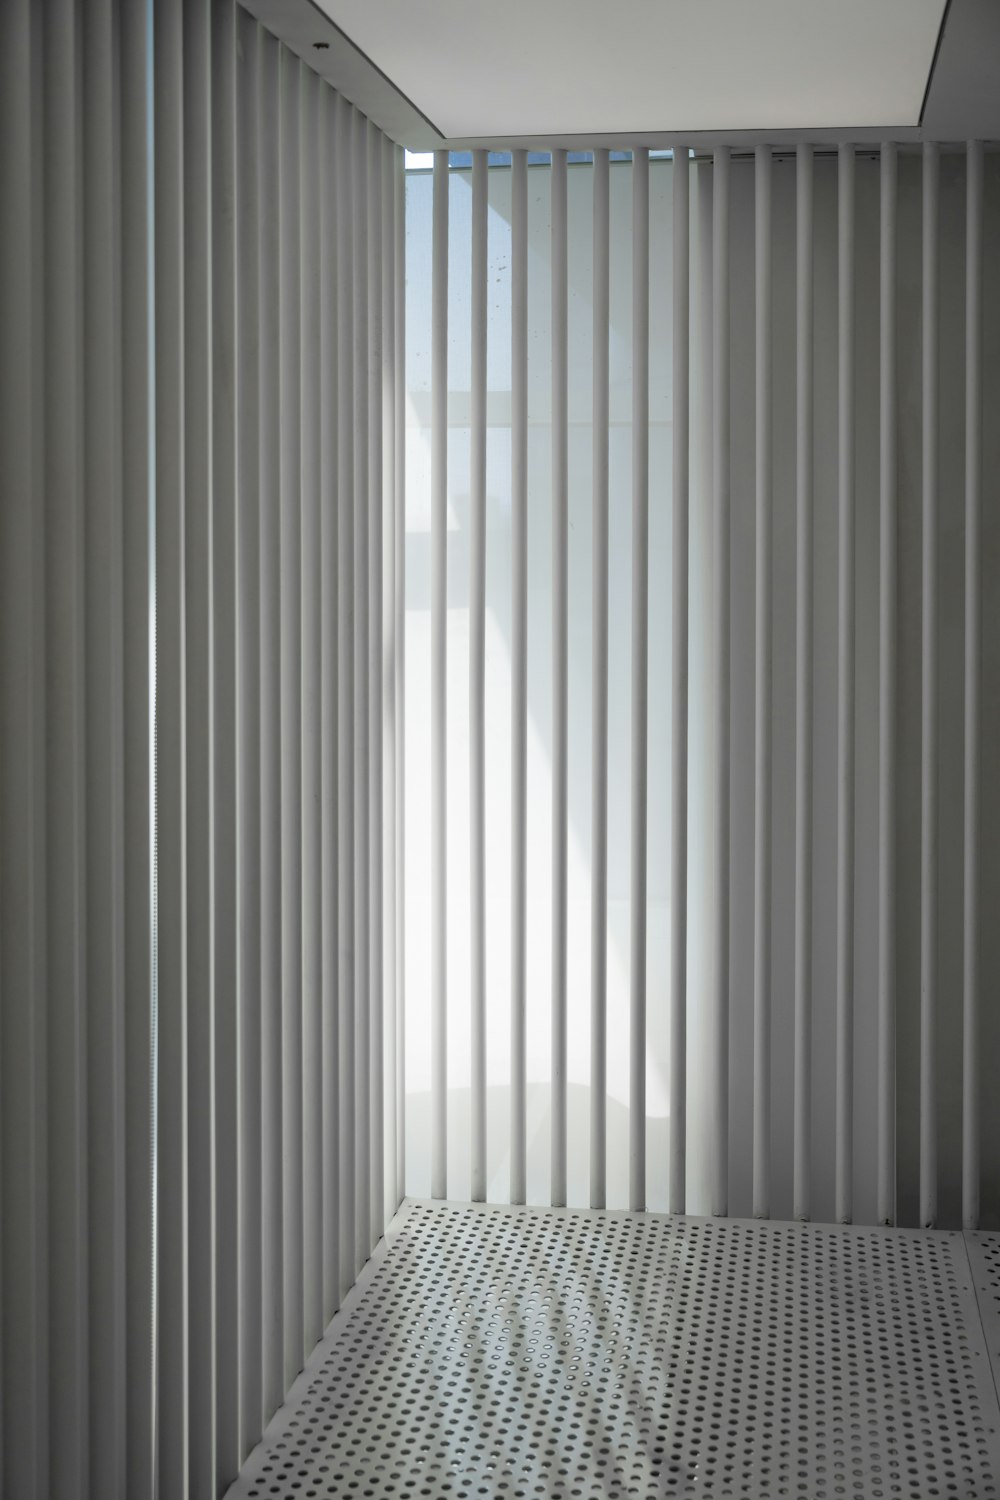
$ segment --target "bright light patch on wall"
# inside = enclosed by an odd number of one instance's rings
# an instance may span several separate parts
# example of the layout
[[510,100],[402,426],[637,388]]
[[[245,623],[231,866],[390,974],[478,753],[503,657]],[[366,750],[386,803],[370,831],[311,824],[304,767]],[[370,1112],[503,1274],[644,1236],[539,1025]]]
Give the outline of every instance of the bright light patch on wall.
[[[430,615],[432,181],[415,171],[406,184],[406,1151],[407,1192],[426,1197],[432,1178],[431,614]],[[485,709],[486,1197],[503,1201],[509,1188],[510,1105],[512,628],[511,388],[511,170],[489,171],[487,343],[486,572],[483,670]],[[457,1197],[469,1191],[471,1129],[470,668],[471,184],[467,170],[454,170],[448,192],[451,259],[448,300],[447,880],[447,1187]],[[529,1203],[547,1202],[552,1107],[551,1009],[548,994],[552,967],[551,505],[548,492],[550,341],[541,339],[529,369],[528,641],[526,756],[526,1189]],[[568,557],[571,689],[568,698],[567,928],[574,935],[567,958],[567,1190],[571,1205],[588,1202],[592,855],[590,808],[591,320],[590,281],[573,279],[569,397],[572,492]],[[619,334],[612,343],[610,836],[607,910],[608,1013],[616,1018],[606,1040],[608,1206],[627,1206],[629,1148],[629,281],[617,276],[612,305]],[[652,994],[666,995],[671,931],[667,806],[656,801],[649,863],[648,974]],[[664,1160],[670,1117],[667,1007],[651,1009],[646,1069],[646,1127],[651,1151]],[[592,168],[569,171],[568,226],[573,264],[592,236]],[[651,361],[657,402],[651,426],[654,463],[668,469],[669,338]],[[533,265],[546,265],[550,234],[548,152],[536,172],[527,245]],[[612,188],[615,266],[628,263],[630,168],[615,173]],[[655,764],[666,765],[670,740],[669,702],[657,694],[650,718],[650,755]],[[668,507],[656,506],[651,535],[654,568],[669,578]],[[651,632],[657,658],[669,654],[667,589],[658,590],[651,607]],[[669,171],[659,172],[653,198],[654,233],[669,241]],[[549,275],[534,279],[533,315],[547,326]],[[650,1184],[650,1206],[665,1210],[665,1173]]]

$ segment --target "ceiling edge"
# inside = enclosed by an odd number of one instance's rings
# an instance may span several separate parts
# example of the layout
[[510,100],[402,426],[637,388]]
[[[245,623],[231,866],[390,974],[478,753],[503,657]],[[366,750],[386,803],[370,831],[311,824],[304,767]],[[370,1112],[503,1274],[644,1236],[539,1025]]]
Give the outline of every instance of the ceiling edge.
[[316,0],[239,0],[243,7],[395,141],[414,151],[487,149],[492,150],[608,149],[625,151],[638,144],[659,150],[681,144],[699,153],[723,144],[737,149],[766,143],[778,148],[808,142],[820,147],[848,143],[863,145],[889,140],[903,144],[930,140],[959,142],[968,138],[1000,139],[1000,7],[995,0],[948,0],[927,82],[920,125],[763,130],[730,128],[708,131],[669,130],[637,133],[579,133],[493,137],[444,137],[436,126],[327,15]]
[[314,0],[238,0],[244,9],[398,144],[411,146],[414,141],[420,142],[418,149],[431,149],[444,143],[434,124],[419,109],[331,19]]

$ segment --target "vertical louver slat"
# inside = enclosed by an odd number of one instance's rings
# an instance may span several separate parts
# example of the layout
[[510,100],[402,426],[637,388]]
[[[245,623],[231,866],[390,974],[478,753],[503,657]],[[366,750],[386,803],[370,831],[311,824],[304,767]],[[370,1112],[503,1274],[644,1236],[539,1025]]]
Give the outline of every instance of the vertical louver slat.
[[279,406],[278,112],[279,98],[279,46],[263,29],[260,34],[260,114],[258,124],[259,279],[260,557],[261,906],[262,1206],[264,1243],[262,1252],[264,1416],[269,1419],[284,1395],[283,1146],[282,1099],[282,898],[281,577]]
[[322,1033],[322,926],[324,915],[321,796],[321,604],[323,589],[321,553],[321,431],[325,416],[320,407],[320,358],[321,350],[319,224],[322,187],[319,178],[319,78],[306,67],[301,73],[299,192],[300,213],[301,423],[301,646],[302,737],[301,744],[302,908],[302,948],[303,1280],[305,1353],[317,1342],[324,1328],[322,1269],[323,1198],[322,1103],[324,1089]]
[[511,1045],[510,1202],[524,1204],[526,1193],[526,1020],[527,948],[526,935],[527,821],[527,529],[528,473],[527,389],[528,371],[528,315],[527,152],[519,149],[512,153],[511,259],[511,482],[513,582],[512,615],[512,782]]
[[[79,148],[87,83],[81,71],[82,40],[75,6],[52,0],[45,14],[44,184],[45,254],[44,392],[49,425],[45,447],[45,650],[50,664],[46,684],[46,878],[48,969],[48,1070],[49,1314],[55,1335],[50,1345],[49,1418],[61,1441],[52,1445],[49,1481],[53,1494],[69,1498],[87,1493],[90,1414],[103,1429],[102,1410],[90,1397],[88,1344],[88,1253],[87,802],[85,775],[86,692],[84,616],[89,600],[86,587],[87,488],[84,483],[85,402],[84,361],[86,321],[81,290],[84,263],[83,204],[96,148],[90,131],[85,155]],[[95,30],[87,61],[97,52],[109,104],[110,27]],[[100,1022],[105,1023],[107,1006],[97,1005]]]
[[895,1111],[896,1023],[896,626],[897,577],[896,340],[896,257],[897,157],[895,144],[884,142],[880,153],[880,284],[879,645],[879,752],[878,775],[879,819],[878,848],[878,1135],[877,1220],[883,1224],[895,1223],[896,1143]]
[[238,563],[237,464],[236,59],[236,8],[233,0],[211,0],[212,191],[211,234],[212,315],[212,752],[215,1030],[214,1059],[216,1170],[215,1199],[215,1275],[217,1374],[215,1429],[217,1489],[235,1479],[241,1459],[240,1373],[242,1358],[240,1318],[243,1247],[240,1232],[240,1028],[238,930],[238,864],[237,571]]
[[568,255],[566,151],[552,152],[551,288],[552,294],[552,649],[553,653],[552,810],[552,977],[551,1064],[552,1082],[550,1168],[550,1200],[553,1205],[566,1205],[567,1056],[567,929],[568,623]]
[[593,543],[592,582],[593,642],[592,677],[592,808],[591,939],[592,949],[590,1119],[590,1206],[604,1208],[606,1199],[607,979],[608,628],[609,448],[609,155],[604,149],[594,151],[593,226],[593,380],[592,411],[593,443]]
[[811,1152],[812,924],[812,772],[813,512],[812,483],[813,437],[813,154],[810,145],[797,147],[796,190],[796,441],[795,826],[794,1047],[793,1212],[797,1219],[809,1220],[811,1209]]
[[383,518],[381,639],[383,752],[381,783],[384,817],[382,864],[384,1054],[381,1060],[384,1121],[382,1200],[379,1205],[379,1227],[384,1231],[397,1207],[397,1100],[396,1091],[397,1047],[397,947],[396,908],[397,810],[396,786],[397,770],[395,622],[395,500],[397,456],[395,448],[396,355],[395,312],[395,169],[393,144],[386,136],[379,136],[381,203],[382,428],[383,480],[380,500]]
[[983,184],[984,168],[982,142],[968,142],[966,154],[967,221],[966,232],[965,602],[964,833],[963,1030],[963,1225],[970,1229],[978,1229],[980,1212],[980,1048],[979,853],[980,806],[980,689],[982,637],[981,607],[982,373]]
[[261,942],[263,873],[261,863],[261,520],[259,256],[260,204],[258,192],[260,29],[242,8],[237,8],[236,163],[237,348],[236,383],[237,440],[236,589],[237,631],[237,817],[236,846],[239,1044],[239,1226],[240,1250],[239,1325],[241,1461],[263,1425],[262,1258],[264,1231],[262,1196],[262,1027]]
[[186,843],[185,757],[185,486],[184,457],[185,359],[183,30],[180,6],[161,2],[154,9],[155,270],[156,707],[157,1059],[157,1422],[158,1490],[161,1495],[187,1497],[189,1454],[188,1178],[187,951],[184,866]]
[[154,1492],[153,1381],[154,1276],[153,1271],[153,981],[152,872],[151,653],[155,637],[150,604],[156,593],[152,570],[151,406],[151,194],[149,151],[152,139],[152,102],[148,66],[151,20],[150,7],[119,4],[121,301],[122,337],[122,536],[124,676],[124,860],[125,1132],[126,1473],[125,1494],[132,1500],[151,1500]]
[[3,1474],[9,1494],[45,1495],[50,1485],[50,1304],[47,1079],[49,965],[46,902],[51,873],[46,865],[46,684],[45,509],[47,450],[53,441],[44,419],[44,270],[39,251],[44,230],[44,101],[41,93],[45,13],[40,6],[16,3],[5,7],[0,22],[3,63],[0,114],[0,187],[5,229],[0,257],[0,291],[4,336],[0,344],[0,432],[2,436],[0,530],[0,824],[4,843],[0,860],[0,966],[2,1109],[2,1272]]
[[319,525],[321,616],[320,673],[320,753],[322,1033],[321,1145],[322,1193],[322,1322],[325,1327],[339,1306],[340,1162],[339,1084],[340,1076],[340,874],[337,851],[345,819],[339,800],[338,757],[340,738],[340,588],[337,469],[340,439],[337,284],[341,266],[337,233],[337,192],[340,178],[338,154],[336,95],[326,88],[320,90],[318,171],[319,211],[319,395],[320,426]]
[[188,1133],[189,1350],[188,1391],[190,1446],[189,1484],[192,1500],[208,1500],[215,1492],[216,1297],[215,1290],[216,1138],[214,1128],[215,990],[213,964],[212,642],[214,501],[212,468],[213,372],[212,347],[213,307],[211,278],[213,190],[211,140],[211,0],[183,0],[183,247],[184,363],[183,367],[184,593],[184,709],[185,843],[182,866],[186,902]]
[[446,931],[447,885],[446,851],[447,785],[446,750],[447,432],[448,202],[449,171],[448,152],[435,152],[433,181],[431,519],[431,666],[432,718],[431,855],[432,867],[431,1084],[432,1102],[431,1193],[435,1198],[447,1197],[447,1016]]
[[352,218],[354,211],[353,170],[354,111],[341,96],[336,108],[336,171],[338,438],[338,809],[342,812],[339,837],[338,884],[340,947],[339,990],[340,1138],[340,1197],[339,1272],[341,1300],[353,1283],[355,1258],[355,1008],[355,835],[354,678],[355,674],[354,519],[354,346],[353,241]]
[[396,1199],[401,1201],[405,1193],[406,1136],[405,1049],[406,936],[405,905],[405,691],[406,456],[405,225],[405,188],[403,147],[393,148],[394,174],[394,201],[393,294],[396,341],[394,437],[396,456],[394,504],[395,544],[395,582],[394,617],[396,676],[395,686],[397,747],[396,770],[397,851],[396,856],[396,1009],[397,1027],[396,1126]]
[[368,659],[371,769],[370,790],[370,1037],[369,1070],[370,1081],[369,1226],[367,1253],[371,1252],[381,1232],[383,1211],[384,1141],[383,1051],[384,1047],[383,856],[383,715],[382,598],[383,570],[383,438],[382,217],[381,148],[378,134],[369,120],[367,127],[366,174],[368,181],[368,254],[370,267],[367,317],[369,408],[369,448]]
[[356,112],[353,139],[354,217],[354,259],[353,263],[355,423],[354,462],[354,617],[355,673],[354,677],[355,863],[355,1245],[354,1276],[359,1272],[370,1252],[370,1006],[372,1001],[370,959],[370,840],[369,601],[369,452],[368,317],[369,253],[367,159],[367,120]]
[[302,778],[302,446],[301,423],[301,199],[299,187],[301,62],[282,47],[279,62],[278,151],[279,370],[280,580],[281,884],[282,1136],[283,1157],[282,1198],[284,1313],[284,1389],[289,1386],[304,1362],[303,1228],[302,999],[302,851],[301,800]]
[[837,829],[835,1211],[838,1222],[849,1223],[853,1219],[854,999],[855,635],[855,523],[854,352],[855,173],[854,148],[845,144],[838,151],[838,674],[837,703]]
[[485,851],[485,668],[487,292],[487,153],[481,150],[473,153],[472,182],[470,459],[470,814],[471,1094],[471,1196],[474,1202],[486,1200],[486,1040]]
[[939,384],[938,376],[939,158],[936,144],[923,144],[922,253],[922,499],[921,774],[920,947],[920,1224],[932,1228],[937,1220],[937,1012],[938,744],[937,740],[938,684],[938,430]]
[[729,205],[730,148],[716,149],[713,160],[713,237],[712,470],[714,573],[714,692],[716,739],[715,801],[715,871],[713,1037],[713,1162],[711,1204],[713,1214],[726,1214],[728,1202],[730,890],[730,420],[730,288]]
[[632,281],[632,653],[630,959],[629,1208],[642,1211],[646,1200],[646,964],[648,681],[649,407],[649,157],[646,148],[633,150]]
[[85,11],[83,70],[85,96],[83,225],[84,229],[84,556],[86,596],[82,620],[85,644],[86,898],[81,914],[86,924],[87,1125],[89,1238],[88,1255],[91,1407],[89,1480],[97,1493],[119,1493],[125,1481],[125,1326],[121,1291],[124,1274],[124,983],[121,911],[123,897],[122,788],[122,530],[119,180],[116,165],[119,142],[118,83],[114,69],[116,17],[110,0],[99,0]]
[[772,373],[772,155],[770,147],[762,146],[755,150],[755,718],[754,871],[754,1046],[753,1101],[753,1216],[769,1218],[771,1195],[771,1017],[772,943],[771,938],[772,820],[772,512],[773,508]]
[[671,766],[671,850],[670,1125],[668,1175],[668,1208],[671,1213],[684,1213],[686,1196],[688,877],[688,769],[689,535],[690,385],[689,362],[690,308],[690,176],[688,147],[677,143],[673,151],[672,174],[673,242],[672,416],[673,422],[672,494],[672,656],[670,682],[672,710]]

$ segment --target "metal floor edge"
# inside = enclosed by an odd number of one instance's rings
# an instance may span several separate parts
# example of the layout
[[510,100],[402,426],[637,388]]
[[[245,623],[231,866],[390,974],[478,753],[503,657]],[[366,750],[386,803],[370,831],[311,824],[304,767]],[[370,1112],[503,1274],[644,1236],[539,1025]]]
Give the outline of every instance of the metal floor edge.
[[1000,1497],[1000,1235],[407,1200],[228,1494],[229,1500],[325,1500],[483,1496],[615,1500],[619,1497],[796,1497],[800,1500]]

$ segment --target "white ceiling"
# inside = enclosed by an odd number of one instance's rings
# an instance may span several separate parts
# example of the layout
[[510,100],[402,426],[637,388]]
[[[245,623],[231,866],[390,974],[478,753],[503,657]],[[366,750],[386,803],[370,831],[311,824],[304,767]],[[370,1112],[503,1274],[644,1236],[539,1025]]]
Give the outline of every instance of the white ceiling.
[[616,0],[505,0],[495,7],[484,0],[316,0],[320,7],[447,139],[552,135],[770,129],[917,125],[946,0]]

